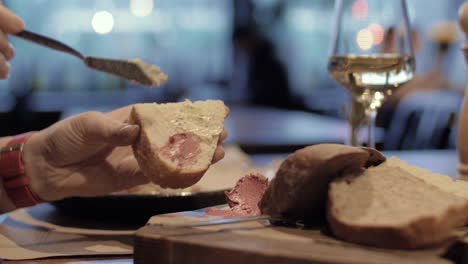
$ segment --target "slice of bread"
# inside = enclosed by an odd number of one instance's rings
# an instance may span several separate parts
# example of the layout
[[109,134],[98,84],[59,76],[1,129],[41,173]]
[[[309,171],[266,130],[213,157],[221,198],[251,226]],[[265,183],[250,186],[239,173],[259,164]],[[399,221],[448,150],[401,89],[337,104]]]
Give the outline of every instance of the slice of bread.
[[[301,149],[288,156],[283,162],[272,181],[270,183],[259,205],[262,213],[287,222],[293,222],[299,220],[308,223],[320,221],[325,218],[325,208],[328,185],[333,178],[340,175],[346,171],[360,170],[368,164],[381,162],[386,158],[378,152],[339,144],[318,144]],[[371,158],[372,162],[368,162]]]
[[129,122],[139,125],[141,129],[139,139],[132,145],[134,154],[143,173],[153,182],[163,187],[178,188],[184,188],[194,184],[202,177],[211,164],[220,136],[223,131],[224,121],[230,111],[221,100],[198,101],[194,102],[187,100],[183,102],[159,104],[155,103],[137,104],[133,106]]
[[359,173],[338,178],[331,182],[328,195],[327,216],[329,226],[333,234],[337,237],[347,241],[380,247],[408,249],[426,247],[446,242],[451,239],[455,228],[463,226],[468,218],[468,200],[442,190],[435,186],[430,184],[399,167],[384,165],[370,168]]
[[433,173],[428,170],[415,166],[408,164],[401,160],[396,157],[390,157],[383,163],[379,166],[386,167],[398,167],[429,184],[433,185],[442,190],[456,195],[466,199],[468,199],[468,182],[460,180],[454,180],[449,176],[441,174]]

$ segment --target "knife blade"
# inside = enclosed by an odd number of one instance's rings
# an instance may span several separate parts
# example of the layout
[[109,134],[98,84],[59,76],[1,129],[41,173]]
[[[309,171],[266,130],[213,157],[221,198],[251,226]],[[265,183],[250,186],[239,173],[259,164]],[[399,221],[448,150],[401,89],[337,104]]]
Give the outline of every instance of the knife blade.
[[24,30],[12,36],[15,36],[34,43],[59,51],[67,53],[77,57],[83,61],[85,65],[92,69],[114,75],[124,79],[142,84],[149,87],[158,86],[166,82],[168,78],[167,75],[162,72],[159,67],[145,63],[139,59],[122,60],[94,57],[86,57],[78,51],[67,45],[59,41],[27,30]]
[[247,222],[265,220],[271,220],[271,217],[268,215],[262,215],[258,216],[252,216],[235,218],[217,219],[210,220],[204,221],[198,221],[182,223],[153,223],[149,225],[155,225],[170,228],[175,228],[196,227],[203,226],[220,225],[240,223]]

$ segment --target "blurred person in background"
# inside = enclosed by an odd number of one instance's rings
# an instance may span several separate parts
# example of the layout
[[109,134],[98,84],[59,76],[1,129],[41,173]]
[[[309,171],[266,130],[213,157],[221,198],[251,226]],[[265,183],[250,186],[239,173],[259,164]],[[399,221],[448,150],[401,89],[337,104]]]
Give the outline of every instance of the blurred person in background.
[[235,0],[233,4],[234,13],[233,20],[232,42],[233,52],[233,62],[231,75],[227,83],[226,98],[227,103],[238,105],[263,106],[279,108],[294,109],[300,109],[304,108],[300,99],[295,97],[291,91],[288,72],[285,66],[278,56],[274,43],[267,35],[261,32],[260,27],[254,14],[257,7],[252,0]]
[[[384,127],[387,131],[384,147],[390,149],[436,148],[435,149],[453,148],[455,143],[453,136],[456,119],[461,103],[462,94],[458,91],[454,84],[447,79],[447,69],[453,70],[453,64],[447,64],[450,50],[459,39],[459,30],[454,22],[440,22],[429,28],[429,45],[422,46],[421,34],[415,30],[412,31],[412,44],[416,54],[424,48],[430,50],[428,70],[415,73],[414,78],[394,92],[383,105],[379,112],[377,123],[379,127]],[[387,32],[383,49],[391,52],[396,32],[392,30]],[[418,64],[418,58],[415,65],[424,68],[425,65]]]
[[284,66],[277,57],[274,50],[273,43],[259,33],[254,25],[242,25],[235,28],[232,36],[234,51],[234,57],[233,74],[229,88],[229,100],[233,103],[238,104],[257,105],[281,108],[286,108],[291,107],[293,103],[290,92],[287,73]]
[[[451,22],[443,22],[434,25],[431,29],[430,34],[430,40],[434,45],[433,60],[431,68],[427,71],[422,73],[416,73],[413,79],[395,91],[385,102],[379,111],[378,119],[378,125],[382,127],[388,127],[393,115],[395,109],[402,100],[412,94],[418,92],[429,92],[441,90],[451,90],[451,85],[444,73],[444,63],[450,49],[458,40],[458,30],[455,24]],[[412,43],[415,55],[423,49],[421,35],[418,31],[413,29],[411,33]],[[386,34],[382,50],[387,51],[391,51],[394,44],[395,32],[392,27]]]
[[[137,139],[140,130],[139,126],[126,123],[132,106],[127,106],[108,113],[92,112],[83,113],[60,121],[40,131],[14,136],[0,137],[0,214],[11,211],[17,208],[31,206],[42,202],[59,200],[67,197],[78,196],[93,196],[107,194],[112,192],[130,188],[148,182],[147,178],[141,172],[130,145]],[[14,50],[7,38],[7,34],[14,34],[24,29],[23,21],[0,3],[0,79],[8,78],[9,68],[8,61],[14,57]],[[213,159],[213,163],[219,160],[225,155],[221,144],[226,137],[225,132],[221,137]]]
[[[415,76],[413,80],[399,89],[390,97],[388,102],[391,104],[396,104],[405,97],[415,92],[421,91],[428,92],[438,90],[450,90],[450,84],[444,74],[444,61],[445,61],[449,50],[458,40],[459,31],[455,23],[451,22],[443,22],[435,25],[431,28],[430,35],[430,39],[435,47],[432,67],[426,72]],[[413,40],[412,42],[416,54],[421,48],[420,34],[414,31],[412,36]]]

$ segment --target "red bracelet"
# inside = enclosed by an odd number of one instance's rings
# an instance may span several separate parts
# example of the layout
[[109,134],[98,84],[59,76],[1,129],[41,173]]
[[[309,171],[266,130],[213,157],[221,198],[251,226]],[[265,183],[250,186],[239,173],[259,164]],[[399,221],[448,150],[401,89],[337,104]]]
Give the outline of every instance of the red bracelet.
[[23,165],[22,155],[23,145],[29,137],[36,132],[30,132],[16,136],[4,147],[0,149],[0,176],[3,180],[3,185],[6,192],[9,197],[16,206],[18,208],[33,206],[43,202],[30,188],[29,181],[25,174],[25,169]]

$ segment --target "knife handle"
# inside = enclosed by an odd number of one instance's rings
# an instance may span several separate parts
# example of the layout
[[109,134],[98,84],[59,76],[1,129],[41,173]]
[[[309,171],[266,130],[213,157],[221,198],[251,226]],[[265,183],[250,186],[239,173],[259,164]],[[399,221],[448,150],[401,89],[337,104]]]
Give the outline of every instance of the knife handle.
[[12,36],[15,36],[24,39],[46,47],[60,51],[68,53],[80,58],[80,59],[84,59],[84,56],[79,52],[74,49],[63,43],[48,37],[35,33],[25,30],[24,30],[16,34]]

